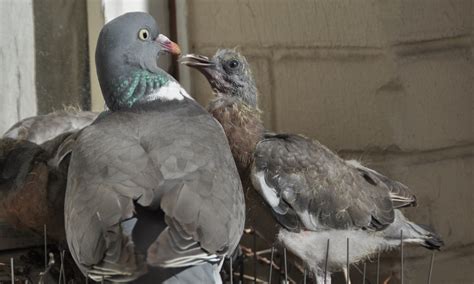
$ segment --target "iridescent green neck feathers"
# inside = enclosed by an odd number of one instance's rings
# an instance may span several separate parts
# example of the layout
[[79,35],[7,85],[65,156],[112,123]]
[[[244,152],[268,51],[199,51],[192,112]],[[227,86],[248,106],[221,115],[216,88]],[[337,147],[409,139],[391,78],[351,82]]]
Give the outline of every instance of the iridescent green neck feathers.
[[115,103],[116,107],[123,108],[132,107],[135,103],[146,100],[146,97],[158,91],[162,87],[166,85],[170,82],[170,76],[163,71],[162,73],[152,73],[146,70],[137,70],[139,71],[134,71],[130,74],[126,76],[122,76],[115,81],[112,86],[113,97],[116,98]]

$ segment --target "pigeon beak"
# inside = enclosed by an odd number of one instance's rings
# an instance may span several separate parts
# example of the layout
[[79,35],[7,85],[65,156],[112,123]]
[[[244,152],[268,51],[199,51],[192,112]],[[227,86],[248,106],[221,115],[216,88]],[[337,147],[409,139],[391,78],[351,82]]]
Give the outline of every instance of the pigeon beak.
[[209,79],[214,77],[214,73],[217,72],[216,65],[215,63],[211,61],[208,57],[199,55],[192,54],[188,54],[183,56],[180,58],[180,63],[196,69]]
[[180,48],[176,43],[172,41],[167,37],[162,34],[159,34],[155,41],[160,45],[163,50],[171,54],[175,55],[179,55],[181,52]]

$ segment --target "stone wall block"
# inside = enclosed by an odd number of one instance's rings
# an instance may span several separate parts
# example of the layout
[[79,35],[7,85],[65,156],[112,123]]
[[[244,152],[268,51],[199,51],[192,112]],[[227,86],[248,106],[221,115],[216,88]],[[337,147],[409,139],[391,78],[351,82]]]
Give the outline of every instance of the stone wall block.
[[472,74],[473,66],[471,53],[465,48],[402,57],[398,57],[390,53],[383,55],[346,56],[300,57],[289,56],[283,57],[275,63],[274,93],[276,118],[276,126],[278,130],[300,133],[319,139],[334,149],[394,148],[409,151],[433,149],[474,142],[474,133],[472,129],[472,113],[474,101],[472,94]]
[[378,24],[378,10],[374,0],[352,1],[335,0],[329,1],[316,1],[304,0],[290,1],[284,0],[234,1],[206,0],[208,1],[189,1],[189,28],[190,42],[195,45],[204,46],[212,45],[217,46],[227,45],[260,46],[352,46],[360,47],[375,46],[382,46],[384,37]]

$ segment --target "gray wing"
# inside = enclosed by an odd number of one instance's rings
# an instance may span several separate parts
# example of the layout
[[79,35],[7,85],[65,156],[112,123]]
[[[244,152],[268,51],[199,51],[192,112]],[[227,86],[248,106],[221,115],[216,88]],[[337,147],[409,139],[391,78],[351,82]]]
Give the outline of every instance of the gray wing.
[[347,164],[335,154],[319,143],[298,135],[268,135],[257,146],[255,157],[255,163],[252,173],[253,183],[263,196],[272,209],[282,225],[293,231],[303,228],[310,230],[358,228],[376,230],[381,230],[394,221],[393,205],[387,187],[383,184],[374,183],[366,179],[353,167]]
[[[236,247],[242,233],[244,222],[244,199],[239,177],[222,129],[205,111],[199,108],[192,116],[188,110],[156,113],[112,113],[82,131],[71,158],[65,206],[66,232],[72,254],[83,271],[99,279],[103,276],[111,280],[132,280],[144,273],[146,265],[165,267],[180,267],[207,262],[219,261],[220,257]],[[150,240],[142,252],[134,248],[143,246],[132,230],[139,227],[164,228],[156,235],[139,237]],[[137,207],[156,212],[156,218],[142,218],[140,213],[135,214]],[[159,217],[158,211],[163,211],[165,218]]]
[[4,137],[22,140],[27,140],[37,144],[41,144],[49,140],[54,138],[63,133],[77,131],[92,123],[98,115],[98,113],[83,111],[61,111],[43,115],[35,116],[24,119],[18,122],[9,129],[3,136]]
[[363,177],[372,183],[380,184],[384,184],[388,188],[389,192],[393,205],[395,209],[412,206],[416,206],[416,195],[412,194],[407,186],[400,182],[392,180],[378,172],[372,169],[368,168],[364,166],[359,162],[355,160],[346,160],[347,164],[357,169]]

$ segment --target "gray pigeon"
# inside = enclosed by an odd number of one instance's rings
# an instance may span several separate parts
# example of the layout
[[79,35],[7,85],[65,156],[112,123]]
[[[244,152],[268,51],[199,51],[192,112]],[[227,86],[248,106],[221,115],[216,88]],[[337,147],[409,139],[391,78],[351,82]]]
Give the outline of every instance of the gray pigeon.
[[3,136],[5,138],[10,138],[20,140],[26,140],[37,144],[41,144],[58,136],[67,132],[73,132],[79,130],[92,123],[98,115],[98,113],[86,111],[82,111],[71,108],[68,110],[60,111],[42,115],[35,116],[23,119],[15,124],[9,129],[6,132]]
[[[398,208],[415,205],[415,199],[406,186],[362,165],[356,161],[345,161],[319,142],[300,135],[268,133],[264,130],[257,105],[257,89],[249,66],[245,58],[234,50],[219,50],[212,59],[202,56],[190,55],[184,56],[182,63],[197,69],[206,76],[215,94],[215,98],[211,102],[208,109],[222,125],[225,131],[240,173],[249,173],[243,179],[251,179],[255,189],[259,192],[282,227],[277,237],[286,247],[303,260],[316,276],[318,283],[331,283],[330,272],[346,268],[346,250],[348,237],[350,242],[349,263],[356,263],[378,252],[399,246],[401,233],[405,243],[419,244],[429,249],[437,249],[444,244],[439,236],[428,228],[414,223],[406,219]],[[324,270],[328,240],[330,240],[327,275]],[[247,138],[244,144],[241,137]]]
[[241,183],[222,127],[168,74],[157,66],[157,58],[162,52],[178,53],[178,46],[159,33],[155,20],[149,14],[136,12],[123,15],[107,23],[100,32],[96,52],[96,63],[98,76],[103,95],[110,112],[104,113],[91,125],[82,130],[77,138],[70,161],[65,202],[65,219],[67,240],[72,255],[84,274],[97,281],[104,279],[115,282],[154,283],[220,283],[219,267],[224,257],[235,249],[242,235],[245,218],[245,206]]

